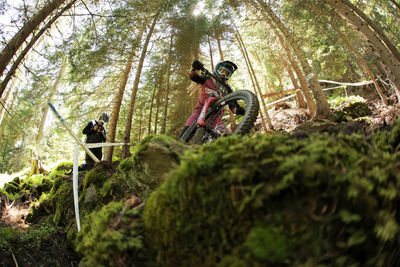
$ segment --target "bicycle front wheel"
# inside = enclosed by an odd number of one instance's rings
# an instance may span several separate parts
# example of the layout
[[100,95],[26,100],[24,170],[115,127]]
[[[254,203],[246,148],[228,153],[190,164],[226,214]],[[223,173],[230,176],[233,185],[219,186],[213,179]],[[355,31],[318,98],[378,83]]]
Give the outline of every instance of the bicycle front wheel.
[[[249,133],[253,127],[258,115],[259,109],[259,104],[256,96],[252,92],[245,90],[241,90],[234,92],[215,102],[209,110],[206,116],[207,127],[197,127],[196,122],[192,124],[182,136],[181,141],[187,142],[191,141],[195,144],[200,144],[211,141],[225,134],[240,135],[244,135]],[[218,115],[222,108],[223,109],[229,110],[229,104],[235,102],[245,109],[244,115],[239,115],[229,112],[225,112],[226,116],[222,117],[222,125],[230,125],[225,132],[218,132],[213,124],[217,120],[214,118]]]

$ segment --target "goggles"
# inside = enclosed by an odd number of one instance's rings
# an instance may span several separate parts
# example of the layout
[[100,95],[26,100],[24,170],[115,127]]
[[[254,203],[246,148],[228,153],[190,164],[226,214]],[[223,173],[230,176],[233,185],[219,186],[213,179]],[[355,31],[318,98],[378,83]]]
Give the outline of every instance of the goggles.
[[218,76],[219,75],[221,77],[225,78],[227,81],[232,75],[232,71],[222,66],[217,69]]

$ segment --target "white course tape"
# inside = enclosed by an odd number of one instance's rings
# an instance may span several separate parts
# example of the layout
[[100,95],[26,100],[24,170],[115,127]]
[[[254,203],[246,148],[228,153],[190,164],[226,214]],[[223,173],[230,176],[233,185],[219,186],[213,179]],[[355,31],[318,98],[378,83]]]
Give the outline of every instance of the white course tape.
[[75,143],[75,147],[73,161],[73,193],[74,201],[75,213],[76,221],[78,232],[80,232],[80,222],[79,211],[78,192],[78,169],[79,147],[78,143]]
[[[78,190],[78,173],[79,153],[79,144],[75,142],[75,147],[73,159],[73,193],[74,201],[75,213],[76,221],[78,232],[80,232],[80,220],[79,211]],[[109,146],[128,145],[130,144],[124,143],[90,143],[85,145],[88,148],[104,147]]]
[[[323,91],[335,89],[340,88],[344,88],[345,85],[350,86],[360,86],[370,84],[374,82],[373,80],[363,82],[355,83],[343,83],[334,81],[326,80],[317,80],[320,82],[335,84],[338,84],[342,86],[340,86],[328,88],[324,88]],[[267,104],[266,107],[270,106],[275,104],[286,100],[292,98],[296,96],[296,94],[293,94],[288,96],[277,100],[273,102]],[[307,75],[306,79],[307,81],[307,83],[309,79],[315,75],[316,74],[310,73],[312,74]],[[312,93],[312,91],[309,92]]]
[[371,80],[369,81],[362,82],[356,83],[345,83],[333,81],[327,80],[317,80],[320,82],[336,84],[342,85],[353,86],[360,86],[370,84],[375,82]]

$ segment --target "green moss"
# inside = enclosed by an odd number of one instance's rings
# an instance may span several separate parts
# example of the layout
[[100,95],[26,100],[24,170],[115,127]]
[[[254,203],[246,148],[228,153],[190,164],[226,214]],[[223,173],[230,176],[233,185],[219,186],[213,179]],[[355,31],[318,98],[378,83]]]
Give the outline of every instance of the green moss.
[[56,166],[50,173],[51,178],[52,177],[55,177],[61,175],[63,175],[72,170],[73,166],[73,162],[62,162]]
[[169,171],[177,168],[180,163],[180,159],[188,148],[188,146],[179,142],[173,138],[166,136],[162,136],[150,135],[143,139],[141,143],[136,147],[132,149],[133,155],[121,162],[119,169],[127,181],[130,181],[129,186],[135,194],[143,200],[147,199],[150,193],[156,189],[168,176]]
[[255,227],[251,229],[245,241],[245,247],[249,250],[251,254],[257,261],[274,264],[279,263],[284,263],[287,256],[288,247],[286,238],[282,234],[275,230],[268,227]]
[[357,118],[371,115],[372,113],[371,109],[370,109],[366,103],[362,102],[354,102],[356,103],[352,103],[348,106],[343,109],[346,113],[354,119],[355,118]]
[[66,180],[60,186],[54,194],[51,199],[52,205],[55,209],[53,221],[55,225],[68,225],[74,218],[73,194],[72,181],[70,180]]
[[[234,261],[240,266],[241,262],[248,262],[250,267],[270,263],[277,263],[289,266],[316,265],[331,262],[338,256],[342,266],[365,265],[381,266],[394,244],[398,244],[400,218],[396,209],[400,196],[399,155],[397,151],[400,120],[390,132],[380,131],[372,132],[366,137],[360,134],[344,135],[316,134],[296,140],[288,135],[271,136],[259,135],[253,138],[228,137],[220,139],[211,145],[203,146],[186,154],[179,168],[147,200],[143,216],[147,240],[157,251],[157,261],[164,266],[175,266],[180,264],[189,266],[223,264]],[[388,248],[388,252],[376,251],[375,247]],[[273,246],[269,245],[272,239],[276,239]],[[262,227],[257,226],[254,222],[261,222]]]
[[3,250],[9,250],[12,246],[12,242],[17,238],[17,234],[18,234],[16,230],[10,227],[1,227],[0,230],[0,249]]
[[100,211],[91,213],[86,219],[82,225],[82,230],[77,235],[75,242],[77,251],[83,255],[82,263],[86,266],[120,266],[119,264],[123,262],[127,263],[128,261],[136,262],[140,260],[143,246],[141,225],[138,219],[138,215],[136,210],[130,210],[120,202],[112,202],[102,208]]
[[3,187],[3,191],[9,195],[15,194],[19,192],[20,179],[19,177],[15,177],[11,182],[6,183]]
[[[87,174],[80,188],[80,200],[82,231],[77,234],[75,226],[70,227],[74,220],[72,196],[72,183],[69,177],[56,176],[50,194],[42,194],[40,207],[46,207],[47,219],[70,230],[67,234],[83,257],[82,265],[138,265],[156,260],[159,266],[331,266],[394,266],[394,262],[390,262],[396,255],[400,235],[398,207],[400,196],[399,152],[400,120],[392,127],[388,127],[381,131],[373,131],[364,136],[361,131],[356,134],[314,134],[297,138],[287,135],[258,135],[252,138],[243,138],[236,136],[221,138],[211,145],[198,146],[185,154],[186,147],[169,138],[152,136],[147,138],[137,147],[132,149],[134,155],[120,163],[118,171],[114,173],[100,166]],[[143,213],[123,201],[132,195],[137,195],[146,200]]]
[[101,198],[103,203],[107,203],[111,201],[119,201],[134,193],[135,192],[133,182],[129,177],[119,172],[117,172],[110,178],[106,180],[99,192]]
[[92,184],[96,186],[96,188],[100,189],[103,185],[103,183],[107,180],[108,176],[105,171],[103,166],[99,165],[97,165],[97,166],[86,174],[83,183],[83,188],[84,192],[85,190],[88,186]]

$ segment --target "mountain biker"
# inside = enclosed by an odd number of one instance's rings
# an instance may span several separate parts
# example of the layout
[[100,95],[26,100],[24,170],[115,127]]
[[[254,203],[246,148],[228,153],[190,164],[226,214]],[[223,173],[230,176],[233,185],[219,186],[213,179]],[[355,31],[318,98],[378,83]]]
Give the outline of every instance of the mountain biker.
[[[233,91],[227,83],[227,82],[232,75],[237,69],[237,66],[233,62],[229,61],[223,61],[218,63],[215,67],[213,74],[217,80],[217,81],[209,77],[205,77],[200,75],[199,71],[203,70],[204,64],[197,60],[194,60],[192,64],[189,74],[190,79],[195,82],[201,85],[201,94],[193,112],[189,117],[186,122],[179,137],[183,135],[190,125],[192,125],[197,119],[204,105],[205,101],[209,96],[210,91],[216,91],[218,90],[215,84],[216,82],[220,82],[227,90],[229,94]],[[233,102],[229,104],[229,106],[232,112],[239,115],[244,115],[245,112],[244,108],[240,107],[237,102]]]

